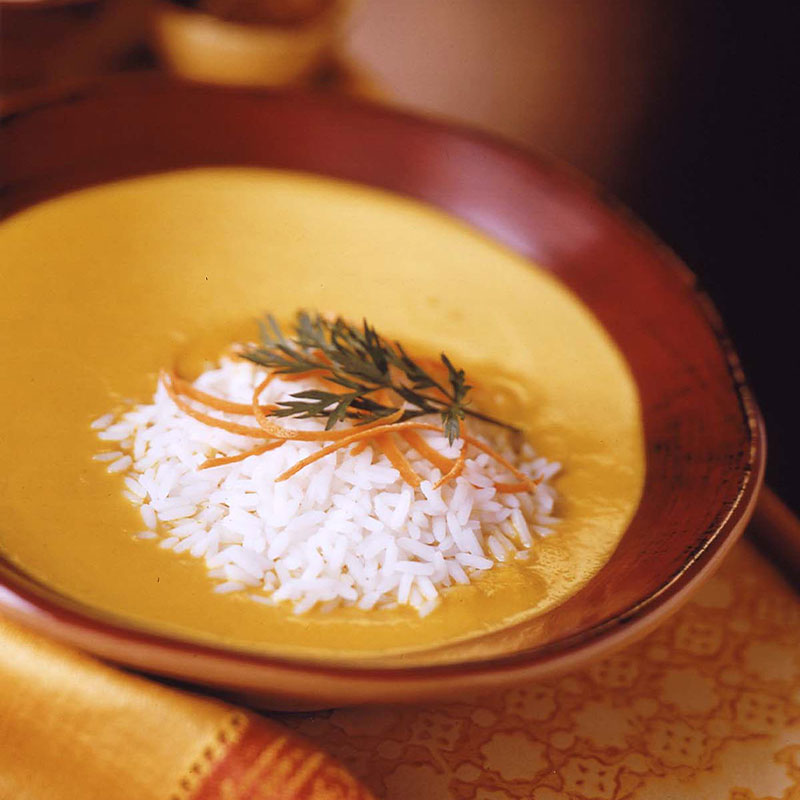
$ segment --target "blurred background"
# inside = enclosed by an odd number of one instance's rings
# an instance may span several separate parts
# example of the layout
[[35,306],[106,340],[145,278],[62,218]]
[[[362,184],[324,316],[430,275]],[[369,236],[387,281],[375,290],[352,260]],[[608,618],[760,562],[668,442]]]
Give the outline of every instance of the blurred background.
[[158,69],[182,78],[234,85],[289,86],[364,96],[430,115],[463,121],[567,161],[599,182],[640,217],[687,262],[720,309],[765,416],[770,443],[768,481],[799,512],[797,453],[800,449],[797,390],[800,367],[796,284],[800,132],[795,124],[800,68],[794,3],[753,5],[707,0],[303,0],[0,0],[0,99],[11,109],[111,72]]

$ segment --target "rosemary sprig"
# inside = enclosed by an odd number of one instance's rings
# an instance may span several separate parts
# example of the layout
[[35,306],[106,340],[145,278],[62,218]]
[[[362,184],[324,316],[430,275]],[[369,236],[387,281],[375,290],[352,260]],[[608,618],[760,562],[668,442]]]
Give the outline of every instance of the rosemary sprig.
[[471,387],[466,381],[464,370],[456,368],[444,353],[441,360],[447,371],[447,382],[439,381],[419,363],[409,356],[400,343],[387,341],[365,319],[359,328],[339,317],[331,319],[301,310],[296,316],[291,334],[287,336],[271,314],[259,322],[261,344],[243,346],[238,355],[284,376],[313,372],[343,388],[341,392],[319,389],[299,391],[279,404],[272,414],[278,417],[310,418],[327,417],[326,430],[348,417],[367,423],[396,413],[401,407],[386,400],[388,390],[405,401],[403,420],[434,413],[441,415],[444,434],[451,443],[460,436],[460,425],[465,416],[472,416],[517,432],[515,427],[469,408],[468,397]]

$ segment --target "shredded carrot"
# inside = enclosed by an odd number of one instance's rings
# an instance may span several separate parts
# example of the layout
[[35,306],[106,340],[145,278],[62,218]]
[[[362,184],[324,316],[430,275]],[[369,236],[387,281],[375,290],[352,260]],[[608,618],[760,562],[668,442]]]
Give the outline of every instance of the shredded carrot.
[[466,442],[462,445],[461,453],[453,464],[452,468],[437,481],[433,488],[437,489],[455,479],[462,473],[465,465],[467,447]]
[[255,417],[257,422],[262,429],[266,430],[269,421],[262,407],[258,401],[260,396],[275,377],[276,373],[271,371],[262,382],[258,384],[254,390],[250,407],[250,411]]
[[[499,491],[504,491],[508,493],[515,493],[523,491],[528,491],[536,487],[540,481],[534,481],[527,476],[514,466],[491,447],[480,440],[462,431],[461,437],[466,442],[458,459],[465,457],[467,443],[484,452],[503,466],[520,482],[515,484],[499,482],[495,484]],[[440,428],[427,423],[416,423],[415,428],[440,432]],[[458,476],[463,468],[463,464],[461,468],[453,477],[448,478],[446,482]],[[419,453],[427,458],[427,454]],[[444,485],[441,480],[438,485]]]
[[[424,368],[435,378],[446,384],[448,381],[448,371],[444,364],[439,359],[432,357],[418,357],[414,359],[420,366]],[[447,394],[438,387],[430,387],[430,390],[438,394],[441,399],[447,402],[450,400]]]
[[305,372],[295,373],[277,373],[276,377],[288,382],[293,382],[311,377],[315,377],[322,383],[337,390],[341,390],[342,386],[324,376],[329,375],[329,370],[320,368],[321,369],[310,370]]
[[333,362],[331,360],[323,351],[319,349],[314,349],[313,354],[317,361],[326,366],[331,366]]
[[199,466],[200,470],[211,468],[242,461],[251,456],[258,455],[281,446],[286,442],[282,441],[273,441],[233,456],[220,457],[208,459]]
[[427,443],[424,438],[415,431],[411,430],[405,430],[399,434],[416,452],[443,472],[448,472],[453,468],[455,461],[444,456],[438,451]]
[[375,400],[379,403],[386,405],[392,402],[391,396],[392,392],[389,388],[385,387],[380,387],[373,390],[369,393],[375,394]]
[[[279,482],[288,479],[305,467],[343,447],[390,432],[394,433],[409,430],[427,430],[440,432],[440,428],[432,424],[412,421],[389,423],[372,428],[358,431],[354,433],[347,431],[350,435],[325,446],[315,453],[299,461],[275,480]],[[489,455],[505,467],[522,482],[530,486],[531,481],[528,477],[490,447],[479,440],[467,434],[462,434],[461,438],[467,443],[471,444]]]
[[328,371],[321,368],[319,369],[309,370],[304,372],[288,373],[284,373],[274,372],[270,374],[273,376],[279,378],[284,381],[293,382],[309,377],[316,377],[327,373]]
[[339,449],[361,441],[368,440],[385,433],[411,429],[441,430],[435,426],[427,423],[409,421],[405,422],[391,422],[368,429],[366,425],[356,432],[348,431],[349,436],[325,446],[315,453],[299,461],[277,478],[276,482],[286,480],[307,466]]
[[[253,411],[251,404],[233,402],[216,397],[196,388],[193,384],[178,375],[173,370],[166,373],[175,389],[180,394],[189,397],[211,408],[222,412],[243,415],[252,415]],[[262,409],[266,412],[271,410],[274,406],[263,406]]]
[[284,481],[312,463],[342,448],[361,441],[371,439],[384,433],[393,432],[410,428],[418,428],[438,430],[435,426],[411,421],[385,424],[374,428],[360,430],[355,433],[350,432],[349,436],[325,446],[315,453],[299,461],[277,478],[276,482]]
[[[498,453],[490,446],[478,439],[462,431],[460,437],[467,444],[469,444],[484,452],[508,470],[515,477],[521,482],[529,486],[533,483],[534,487],[538,482],[532,480],[507,460]],[[441,433],[441,428],[429,423],[422,423],[408,422],[394,425],[394,430],[429,430]],[[462,448],[462,454],[465,452]]]
[[[211,408],[222,412],[243,415],[253,415],[253,409],[251,404],[233,402],[215,396],[198,389],[189,381],[181,377],[174,370],[167,373],[177,392],[198,401]],[[271,380],[276,377],[288,382],[292,382],[309,377],[322,376],[326,371],[321,369],[298,373],[284,374],[272,372],[263,386],[261,392]],[[260,407],[263,413],[268,414],[275,409],[275,405],[262,405]]]
[[532,491],[536,488],[541,481],[541,479],[529,480],[517,483],[495,482],[494,487],[498,492],[505,493],[516,493]]
[[[435,484],[437,489],[461,475],[465,466],[468,444],[487,454],[512,474],[518,482],[495,481],[494,485],[497,492],[514,493],[534,490],[541,480],[532,480],[484,442],[463,432],[461,436],[464,444],[457,460],[447,458],[425,441],[418,431],[425,430],[441,433],[441,428],[432,424],[413,421],[399,422],[404,412],[400,409],[391,415],[354,427],[332,431],[305,431],[287,428],[274,423],[268,416],[276,406],[259,404],[260,396],[274,378],[292,381],[311,376],[321,376],[326,370],[310,370],[304,373],[285,375],[272,372],[255,388],[251,404],[237,403],[219,398],[202,391],[173,371],[162,373],[162,381],[171,399],[186,414],[203,423],[235,434],[272,441],[236,455],[209,459],[199,467],[205,469],[241,461],[252,455],[257,455],[278,447],[288,440],[330,442],[317,452],[299,461],[275,480],[284,481],[312,463],[344,447],[354,445],[351,452],[354,456],[362,452],[372,441],[400,473],[404,481],[416,489],[422,481],[399,448],[392,435],[396,433],[417,453],[443,472],[442,478]],[[225,413],[255,416],[258,428],[219,419],[191,406],[181,395],[188,397],[212,409]],[[379,401],[386,402],[386,389],[377,389]],[[432,368],[439,365],[430,359]]]
[[[307,431],[285,428],[271,421],[261,410],[258,399],[274,375],[274,372],[258,385],[254,391],[251,410],[264,433],[268,434],[272,438],[301,441],[320,441],[343,440],[353,435],[353,428],[342,429],[335,431]],[[366,431],[397,422],[402,416],[403,410],[399,408],[397,412],[359,427],[360,431]]]
[[466,434],[462,434],[461,438],[466,442],[472,445],[483,452],[487,454],[503,466],[510,472],[521,482],[530,482],[530,478],[511,464],[508,460],[504,458],[488,445],[478,439]]
[[419,475],[413,469],[398,447],[390,432],[375,437],[374,441],[379,450],[388,458],[392,465],[398,471],[405,482],[414,488],[418,488],[421,482]]
[[274,438],[261,429],[243,425],[218,419],[195,409],[184,400],[178,393],[171,381],[167,379],[164,375],[162,381],[171,399],[183,412],[197,420],[212,427],[219,428],[235,434],[257,438]]
[[[368,440],[365,439],[355,444],[350,453],[353,456],[357,456],[367,448],[370,444]],[[357,412],[360,418],[364,416],[368,413],[365,411],[363,412]]]

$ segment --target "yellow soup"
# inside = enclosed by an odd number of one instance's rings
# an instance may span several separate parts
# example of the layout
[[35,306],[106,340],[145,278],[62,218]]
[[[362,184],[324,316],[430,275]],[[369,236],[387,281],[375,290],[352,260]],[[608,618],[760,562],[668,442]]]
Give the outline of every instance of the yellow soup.
[[[610,557],[638,504],[644,477],[643,437],[636,388],[620,352],[581,302],[547,273],[448,216],[418,203],[355,185],[296,174],[249,169],[220,168],[185,171],[119,182],[67,195],[16,215],[0,227],[0,364],[4,378],[0,401],[0,550],[35,578],[94,609],[155,629],[261,651],[315,655],[396,653],[434,646],[494,630],[557,605],[587,582]],[[215,594],[203,562],[134,538],[143,527],[138,510],[122,496],[122,479],[91,459],[102,447],[88,423],[124,402],[149,402],[161,366],[196,360],[269,309],[287,317],[299,307],[334,311],[357,321],[366,316],[380,330],[421,350],[446,352],[482,385],[494,387],[492,411],[521,424],[538,453],[565,466],[555,485],[559,493],[557,534],[537,543],[531,560],[497,567],[471,585],[447,589],[439,606],[424,619],[411,609],[314,611],[298,617],[287,607],[269,607],[242,596]]]

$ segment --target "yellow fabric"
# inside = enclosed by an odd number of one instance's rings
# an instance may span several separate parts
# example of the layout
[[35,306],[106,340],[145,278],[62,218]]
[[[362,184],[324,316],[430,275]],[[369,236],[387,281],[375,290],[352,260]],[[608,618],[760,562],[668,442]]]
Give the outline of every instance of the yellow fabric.
[[476,699],[423,708],[353,709],[280,720],[332,752],[382,800],[706,800],[800,800],[800,599],[746,540],[728,556],[719,573],[708,581],[681,611],[644,640],[579,672]]
[[0,618],[0,800],[163,800],[184,794],[180,783],[191,774],[191,769],[207,748],[219,751],[218,732],[228,730],[239,715],[227,705],[191,696],[117,670],[27,632]]

